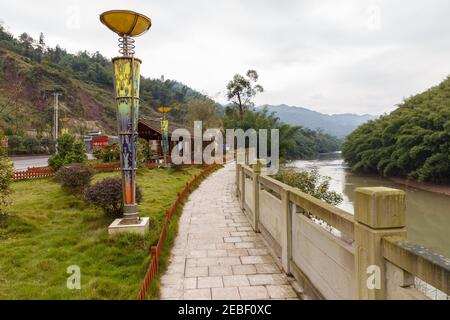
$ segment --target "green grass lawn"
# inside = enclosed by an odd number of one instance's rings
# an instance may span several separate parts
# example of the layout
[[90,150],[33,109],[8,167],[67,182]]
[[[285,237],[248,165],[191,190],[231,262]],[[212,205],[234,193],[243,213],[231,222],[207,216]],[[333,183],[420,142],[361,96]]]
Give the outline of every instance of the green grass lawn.
[[[189,168],[181,170],[151,169],[142,168],[138,172],[138,181],[143,193],[143,200],[139,208],[140,215],[151,217],[150,231],[145,237],[128,234],[108,236],[107,228],[114,218],[105,216],[101,210],[85,204],[83,200],[62,190],[60,186],[51,179],[41,179],[13,183],[13,204],[10,208],[8,218],[0,220],[0,299],[134,299],[138,292],[149,262],[149,245],[156,244],[166,209],[170,206],[187,181],[195,174],[200,172],[201,168]],[[78,265],[81,270],[81,290],[70,290],[65,286],[68,277],[67,266]],[[94,176],[94,182],[105,177],[119,175],[119,173],[101,173]],[[174,238],[176,221],[171,226],[168,238],[169,243]],[[157,285],[151,288],[151,297],[157,297]],[[163,253],[163,266],[167,261],[168,248]]]

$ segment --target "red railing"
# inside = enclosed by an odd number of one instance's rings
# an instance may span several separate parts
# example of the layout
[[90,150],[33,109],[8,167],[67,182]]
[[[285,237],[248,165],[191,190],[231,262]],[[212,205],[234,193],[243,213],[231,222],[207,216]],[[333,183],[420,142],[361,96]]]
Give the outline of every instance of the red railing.
[[178,195],[176,199],[169,209],[166,212],[163,227],[162,227],[159,239],[156,245],[150,248],[151,260],[144,278],[139,292],[137,298],[139,300],[145,299],[147,293],[150,286],[152,282],[155,278],[159,268],[159,257],[164,245],[164,241],[166,236],[168,226],[169,226],[172,217],[176,212],[180,203],[183,201],[186,196],[191,190],[192,186],[200,181],[204,177],[212,171],[216,169],[218,166],[216,163],[207,167],[197,175],[196,175],[188,182],[186,184],[183,190]]
[[[55,171],[51,167],[47,166],[48,167],[30,167],[24,170],[15,171],[14,180],[23,180],[34,179],[38,178],[51,177],[55,175]],[[100,172],[111,171],[116,171],[120,170],[120,163],[97,163],[92,165],[93,169]],[[143,166],[149,168],[155,168],[163,165],[159,163],[144,163]],[[184,167],[197,166],[197,164],[187,164],[182,166]]]
[[97,163],[92,166],[96,171],[116,171],[120,170],[120,163]]
[[[48,167],[30,167],[25,170],[15,171],[14,180],[23,180],[34,179],[38,178],[51,177],[55,175],[56,173],[51,167],[47,166]],[[92,164],[93,169],[100,172],[107,171],[111,171],[120,170],[120,163],[98,163],[93,165]]]
[[15,170],[14,179],[15,180],[21,180],[39,178],[46,177],[50,177],[55,175],[55,173],[51,167],[30,167],[26,169],[28,170],[16,171]]

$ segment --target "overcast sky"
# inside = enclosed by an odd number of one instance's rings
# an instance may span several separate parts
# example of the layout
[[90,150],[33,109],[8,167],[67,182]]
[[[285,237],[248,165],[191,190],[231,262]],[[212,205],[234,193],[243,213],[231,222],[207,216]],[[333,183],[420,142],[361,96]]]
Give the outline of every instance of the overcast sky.
[[152,18],[153,26],[149,32],[136,40],[138,57],[143,60],[141,73],[147,77],[158,78],[162,75],[182,82],[208,95],[219,102],[225,102],[225,86],[235,73],[244,73],[251,68],[257,70],[265,92],[256,98],[256,104],[285,104],[305,107],[328,114],[345,112],[378,114],[391,111],[404,98],[422,91],[438,83],[450,75],[450,1],[446,0],[347,0],[271,0],[135,0],[131,1],[107,0],[16,0],[0,2],[0,18],[11,32],[18,35],[25,30],[36,39],[41,31],[45,34],[46,43],[51,46],[58,44],[70,52],[81,50],[99,51],[108,57],[116,56],[116,36],[99,22],[99,13],[112,9],[129,9],[141,12]]

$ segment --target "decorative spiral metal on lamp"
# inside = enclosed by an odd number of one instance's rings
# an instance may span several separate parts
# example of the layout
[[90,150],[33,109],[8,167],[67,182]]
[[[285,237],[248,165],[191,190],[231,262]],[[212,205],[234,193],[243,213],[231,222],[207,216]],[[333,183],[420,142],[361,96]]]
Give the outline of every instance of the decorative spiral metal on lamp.
[[134,42],[135,44],[135,40],[132,38],[125,35],[125,36],[119,38],[119,53],[123,55],[124,56],[130,56],[134,55],[135,51],[134,52],[135,47]]

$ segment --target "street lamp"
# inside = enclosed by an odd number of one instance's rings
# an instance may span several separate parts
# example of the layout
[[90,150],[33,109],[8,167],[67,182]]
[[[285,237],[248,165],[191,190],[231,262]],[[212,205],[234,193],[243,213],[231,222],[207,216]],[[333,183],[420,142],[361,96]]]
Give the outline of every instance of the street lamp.
[[[138,132],[137,132],[139,104],[139,96],[140,70],[141,60],[134,58],[134,52],[135,47],[133,37],[139,36],[146,32],[151,26],[151,20],[144,15],[128,10],[112,10],[100,14],[100,21],[119,36],[119,52],[121,56],[112,59],[114,80],[114,87],[117,109],[118,131],[120,150],[120,158],[122,174],[122,179],[123,201],[124,205],[123,214],[123,219],[117,219],[110,227],[110,233],[114,233],[127,227],[133,225],[140,225],[143,219],[140,219],[137,211],[136,194],[136,156]],[[128,229],[133,232],[136,229]]]
[[168,138],[169,126],[169,121],[170,120],[166,119],[166,114],[172,109],[169,107],[161,107],[157,109],[163,116],[161,120],[161,133],[162,147],[164,162],[165,166],[169,166],[168,156],[169,150],[169,142]]

